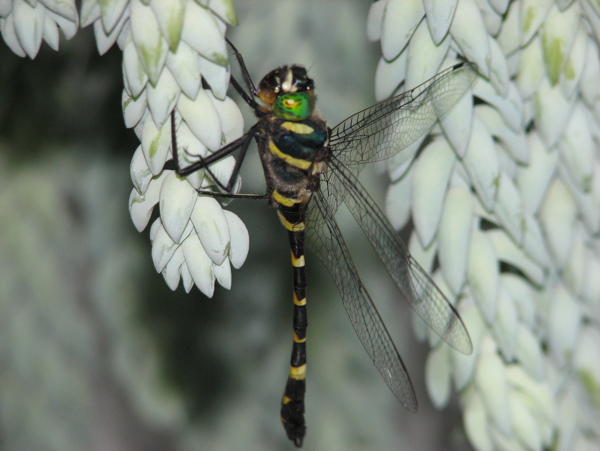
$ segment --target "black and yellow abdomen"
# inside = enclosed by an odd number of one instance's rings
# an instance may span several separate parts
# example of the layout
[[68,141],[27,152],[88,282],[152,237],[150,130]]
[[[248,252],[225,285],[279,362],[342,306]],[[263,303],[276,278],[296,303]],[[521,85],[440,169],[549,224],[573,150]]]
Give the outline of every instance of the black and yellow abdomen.
[[280,220],[287,231],[290,243],[293,274],[293,344],[289,374],[282,399],[281,408],[281,419],[288,436],[297,446],[301,446],[306,430],[304,415],[305,380],[307,359],[306,346],[307,315],[306,280],[304,248],[305,238],[304,233],[306,208],[314,191],[318,190],[320,174],[327,164],[327,129],[323,121],[318,118],[296,122],[280,120],[272,116],[263,119],[271,125],[271,134],[259,145],[265,172],[270,180],[271,205],[277,209]]

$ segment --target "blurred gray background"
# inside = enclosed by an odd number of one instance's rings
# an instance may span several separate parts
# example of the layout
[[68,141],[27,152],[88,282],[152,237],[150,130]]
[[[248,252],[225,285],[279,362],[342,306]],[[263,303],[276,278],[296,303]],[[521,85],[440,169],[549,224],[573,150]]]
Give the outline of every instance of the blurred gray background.
[[[0,450],[293,450],[279,421],[279,403],[287,375],[291,348],[292,289],[287,236],[266,203],[235,201],[230,206],[248,226],[251,242],[248,261],[234,273],[231,292],[219,286],[212,300],[198,292],[170,291],[152,264],[148,231],[138,234],[129,218],[127,203],[130,190],[129,161],[138,143],[133,132],[124,128],[121,110],[121,54],[116,48],[99,58],[91,31],[88,27],[54,53],[45,44],[35,61],[19,58],[0,44]],[[309,307],[306,450],[416,450],[465,449],[457,410],[435,411],[429,403],[422,380],[427,346],[416,342],[411,331],[409,309],[400,304],[386,273],[345,211],[338,216],[360,271],[406,362],[420,403],[420,414],[410,415],[393,397],[356,337],[329,276],[314,256],[308,254]],[[276,65],[295,63],[306,65],[317,86],[318,106],[331,126],[374,102],[373,75],[380,54],[378,43],[368,43],[365,30],[369,2],[357,0],[263,1],[237,3],[240,26],[227,33],[242,53],[255,83]],[[245,192],[264,192],[264,181],[256,153],[246,160],[243,175]],[[381,203],[386,177],[367,168],[363,181]],[[254,121],[251,112],[239,101],[248,125]]]

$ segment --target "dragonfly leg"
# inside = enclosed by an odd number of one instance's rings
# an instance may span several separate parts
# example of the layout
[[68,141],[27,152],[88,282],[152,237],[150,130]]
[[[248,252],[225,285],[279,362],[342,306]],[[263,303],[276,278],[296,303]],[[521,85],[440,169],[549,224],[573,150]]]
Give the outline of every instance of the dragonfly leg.
[[[232,50],[238,62],[245,83],[251,95],[255,97],[257,90],[252,80],[243,58],[241,54],[229,39],[225,39]],[[252,109],[257,109],[259,106],[256,101],[243,90],[241,86],[232,75],[231,81],[235,88],[242,97],[249,105]]]
[[[254,127],[250,129],[248,133],[218,150],[212,154],[205,158],[198,156],[199,161],[183,168],[180,166],[175,123],[175,113],[171,112],[172,153],[176,172],[181,176],[186,176],[201,169],[205,169],[218,186],[226,191],[230,191],[239,174],[240,169],[247,152],[251,140],[254,136]],[[209,168],[209,165],[227,156],[239,148],[241,148],[240,154],[237,160],[227,185],[223,185]],[[245,194],[213,192],[209,190],[197,189],[198,193],[202,195],[210,195],[214,197],[229,198],[229,199],[238,198],[263,200],[268,198],[268,195]]]
[[[252,138],[255,134],[255,127],[253,127],[245,134],[241,137],[224,146],[205,158],[201,158],[201,160],[185,167],[181,167],[179,160],[179,153],[178,149],[176,128],[175,121],[175,110],[171,114],[172,154],[177,173],[182,176],[186,176],[192,173],[204,168],[213,163],[222,159],[241,147],[243,148],[243,156],[245,156],[246,151]],[[236,167],[238,173],[241,162],[234,167],[233,179],[237,178]],[[185,152],[191,155],[187,150]]]

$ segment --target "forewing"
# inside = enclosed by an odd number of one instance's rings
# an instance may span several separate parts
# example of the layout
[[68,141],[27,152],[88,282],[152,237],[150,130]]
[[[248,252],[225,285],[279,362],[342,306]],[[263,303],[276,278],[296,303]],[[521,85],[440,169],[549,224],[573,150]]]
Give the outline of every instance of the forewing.
[[476,78],[476,65],[464,62],[449,68],[417,87],[411,90],[359,112],[348,118],[332,129],[329,144],[333,154],[346,165],[360,165],[389,158],[417,140],[431,129],[437,120],[443,118],[466,92]]
[[[384,264],[400,292],[402,298],[407,301],[424,322],[452,347],[465,354],[472,353],[472,344],[467,331],[458,313],[427,274],[413,258],[397,233],[379,208],[355,176],[335,161],[330,163],[330,177],[333,182],[329,187],[340,186],[345,192],[344,201]],[[337,196],[330,196],[332,200]]]
[[396,348],[376,308],[360,279],[348,249],[332,213],[328,209],[322,193],[317,190],[309,208],[306,232],[310,245],[328,269],[340,293],[344,307],[361,342],[389,387],[402,404],[413,413],[417,411],[417,402],[408,373]]

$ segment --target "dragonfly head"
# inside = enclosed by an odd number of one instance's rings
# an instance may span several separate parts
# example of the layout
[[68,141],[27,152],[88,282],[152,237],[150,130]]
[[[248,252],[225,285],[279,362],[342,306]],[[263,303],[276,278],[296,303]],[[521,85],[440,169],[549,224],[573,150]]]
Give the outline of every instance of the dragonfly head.
[[312,79],[308,77],[306,69],[303,66],[293,65],[291,66],[283,66],[272,71],[263,78],[259,85],[257,96],[270,107],[274,115],[283,120],[296,121],[300,121],[306,119],[312,114],[315,106],[316,97],[314,93],[314,83]]

